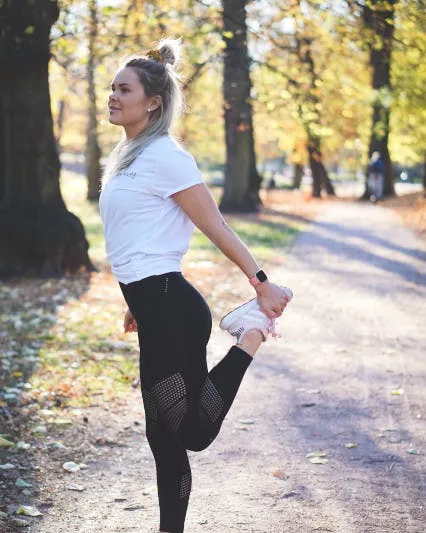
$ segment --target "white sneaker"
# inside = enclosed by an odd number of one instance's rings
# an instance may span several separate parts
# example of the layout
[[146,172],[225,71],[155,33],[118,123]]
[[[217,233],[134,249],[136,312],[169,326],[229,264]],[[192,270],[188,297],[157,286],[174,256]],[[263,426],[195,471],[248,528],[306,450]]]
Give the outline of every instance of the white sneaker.
[[[219,325],[221,329],[228,331],[233,336],[237,336],[237,343],[240,343],[247,331],[254,329],[258,330],[262,333],[264,342],[267,338],[269,333],[272,332],[273,336],[278,336],[275,332],[275,319],[268,318],[261,309],[257,301],[257,297],[241,305],[223,317]],[[293,296],[292,291],[286,287],[281,287],[290,301]]]

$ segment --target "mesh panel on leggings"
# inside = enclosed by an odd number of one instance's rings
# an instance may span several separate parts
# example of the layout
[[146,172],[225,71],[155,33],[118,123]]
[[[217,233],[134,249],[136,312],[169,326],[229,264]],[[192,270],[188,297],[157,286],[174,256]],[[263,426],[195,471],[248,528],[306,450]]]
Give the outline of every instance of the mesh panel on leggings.
[[224,402],[222,398],[217,390],[211,380],[207,377],[202,387],[200,395],[200,404],[202,408],[212,422],[216,422],[220,415],[224,406]]
[[180,495],[179,493],[180,498],[184,498],[189,497],[191,490],[192,483],[191,472],[187,472],[183,474],[182,475],[180,485]]
[[176,373],[160,381],[152,387],[152,392],[159,408],[171,430],[175,432],[177,431],[187,410],[186,389],[182,375],[180,373]]
[[154,421],[157,421],[158,417],[158,413],[156,404],[152,394],[148,390],[143,388],[142,390],[142,394],[145,412],[145,416],[150,419]]
[[170,428],[175,432],[177,432],[187,410],[187,403],[186,398],[183,398],[177,402],[174,406],[170,407],[170,409],[165,412],[165,416]]

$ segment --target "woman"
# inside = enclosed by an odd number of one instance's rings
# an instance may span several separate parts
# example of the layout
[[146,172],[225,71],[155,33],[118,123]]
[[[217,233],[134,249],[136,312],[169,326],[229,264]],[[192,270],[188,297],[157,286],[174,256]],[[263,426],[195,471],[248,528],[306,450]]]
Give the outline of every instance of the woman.
[[[233,401],[245,372],[259,346],[267,338],[276,317],[280,316],[291,297],[291,291],[270,283],[246,247],[225,222],[203,181],[193,157],[179,146],[170,133],[181,108],[181,92],[174,67],[179,51],[179,41],[164,40],[144,57],[130,60],[115,76],[109,101],[110,122],[124,128],[125,136],[112,153],[107,166],[100,201],[101,215],[104,226],[108,259],[128,305],[124,320],[124,331],[138,331],[140,350],[140,376],[146,420],[146,435],[156,463],[160,516],[160,533],[183,533],[191,485],[191,473],[186,450],[203,450],[214,440]],[[256,290],[257,297],[228,314],[221,322],[221,327],[237,337],[237,343],[209,373],[206,363],[206,348],[211,330],[211,316],[206,301],[181,275],[181,260],[188,247],[194,224],[230,259],[239,266]]]

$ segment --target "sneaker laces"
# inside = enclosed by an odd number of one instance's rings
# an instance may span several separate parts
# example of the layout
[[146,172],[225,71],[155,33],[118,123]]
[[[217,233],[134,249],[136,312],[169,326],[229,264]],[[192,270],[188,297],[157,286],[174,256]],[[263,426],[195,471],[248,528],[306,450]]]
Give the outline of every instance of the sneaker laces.
[[273,338],[277,339],[282,337],[282,336],[280,332],[276,330],[276,319],[274,318],[275,319],[270,319],[267,325],[268,334],[269,332]]

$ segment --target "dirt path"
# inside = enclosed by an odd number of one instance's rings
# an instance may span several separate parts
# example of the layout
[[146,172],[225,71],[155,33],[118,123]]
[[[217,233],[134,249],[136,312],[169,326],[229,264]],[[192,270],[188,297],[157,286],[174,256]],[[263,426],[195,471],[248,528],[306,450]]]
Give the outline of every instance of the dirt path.
[[[208,450],[191,456],[194,485],[187,522],[187,533],[215,532],[298,533],[322,532],[355,533],[423,533],[426,519],[424,481],[425,452],[425,364],[426,344],[424,336],[426,283],[425,257],[412,233],[403,228],[393,213],[378,206],[330,202],[310,230],[300,235],[286,267],[272,276],[294,289],[295,299],[279,326],[286,332],[279,342],[269,341],[257,356],[219,438]],[[157,512],[153,463],[143,432],[143,418],[139,390],[134,390],[125,405],[117,405],[114,411],[87,409],[82,415],[88,418],[77,428],[62,431],[64,443],[76,438],[80,448],[57,450],[48,455],[40,453],[39,474],[43,487],[34,503],[45,513],[43,519],[34,519],[31,533],[107,533],[156,531]],[[211,364],[229,347],[229,340],[217,329],[217,320],[211,345]],[[87,468],[75,474],[62,474],[61,465],[66,459],[86,463]],[[316,450],[327,450],[328,464],[311,464],[305,455]],[[65,487],[70,481],[84,486],[84,492],[72,492]],[[132,503],[140,504],[140,509],[124,510]]]

